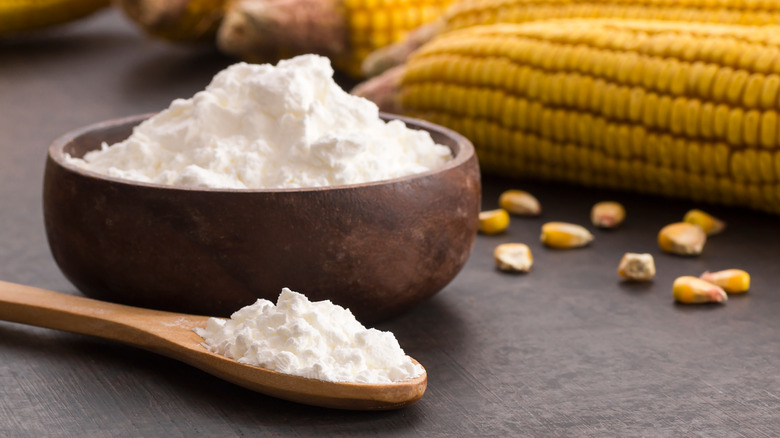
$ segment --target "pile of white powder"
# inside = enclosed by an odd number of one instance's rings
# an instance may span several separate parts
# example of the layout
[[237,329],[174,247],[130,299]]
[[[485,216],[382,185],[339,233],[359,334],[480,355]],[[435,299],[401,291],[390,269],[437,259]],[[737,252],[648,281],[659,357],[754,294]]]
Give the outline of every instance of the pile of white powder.
[[386,123],[379,118],[377,106],[368,100],[348,94],[333,81],[333,70],[327,57],[304,55],[280,62],[276,65],[237,63],[218,73],[207,87],[189,99],[177,99],[165,110],[139,125],[125,141],[90,152],[81,159],[65,157],[70,163],[101,174],[137,181],[187,187],[224,188],[285,188],[330,186],[383,180],[422,172],[440,167],[452,158],[449,148],[435,144],[427,132],[409,129],[400,120]]
[[356,320],[350,311],[328,301],[311,302],[302,294],[284,288],[279,296],[277,304],[261,299],[254,304],[243,308],[234,313],[229,320],[210,317],[205,329],[194,329],[197,334],[204,338],[204,346],[214,352],[244,363],[294,375],[335,382],[353,382],[379,384],[402,381],[420,376],[424,370],[404,353],[393,333],[366,328]]

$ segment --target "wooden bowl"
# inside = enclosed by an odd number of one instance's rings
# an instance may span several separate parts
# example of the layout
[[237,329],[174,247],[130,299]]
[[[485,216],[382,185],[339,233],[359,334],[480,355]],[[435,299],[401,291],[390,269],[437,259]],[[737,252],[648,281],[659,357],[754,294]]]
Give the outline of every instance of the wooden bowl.
[[380,182],[308,189],[191,189],[127,181],[87,171],[65,163],[64,153],[79,157],[105,143],[113,144],[128,137],[133,127],[152,114],[146,114],[96,124],[64,135],[49,148],[43,191],[45,229],[53,256],[65,276],[85,295],[102,300],[185,313],[226,316],[261,297],[275,302],[283,286],[305,294],[312,300],[328,300],[350,309],[361,322],[374,322],[400,314],[443,289],[463,267],[474,245],[481,193],[478,163],[472,144],[456,132],[422,121],[383,114],[384,119],[400,118],[411,128],[428,130],[436,142],[452,148],[454,159],[439,170]]

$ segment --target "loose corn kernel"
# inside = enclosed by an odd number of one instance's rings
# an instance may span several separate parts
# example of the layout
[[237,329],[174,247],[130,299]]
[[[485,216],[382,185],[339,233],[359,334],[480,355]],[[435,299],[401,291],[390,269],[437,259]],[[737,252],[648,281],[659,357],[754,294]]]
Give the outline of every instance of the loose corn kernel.
[[561,222],[548,222],[543,225],[540,238],[542,243],[553,248],[574,248],[586,246],[594,239],[593,235],[585,228],[576,224]]
[[499,198],[499,206],[512,214],[524,216],[538,216],[541,212],[541,206],[536,197],[526,191],[518,190],[507,190],[502,193]]
[[656,272],[653,255],[646,253],[625,253],[620,262],[618,268],[618,274],[625,279],[632,281],[647,281],[651,279],[655,276]]
[[603,201],[595,204],[591,210],[591,220],[594,226],[605,228],[614,228],[619,226],[625,219],[626,214],[625,209],[622,204],[614,201]]
[[499,270],[510,272],[529,272],[533,263],[533,257],[530,249],[526,244],[520,243],[505,243],[497,246],[494,251],[494,259]]
[[750,286],[750,276],[746,271],[739,269],[728,269],[714,272],[706,272],[701,275],[700,279],[714,284],[722,288],[728,293],[742,293],[747,291]]
[[478,230],[484,234],[498,234],[505,231],[508,228],[510,220],[508,212],[506,210],[499,208],[499,209],[483,211],[478,214]]
[[701,253],[706,242],[707,236],[701,227],[685,222],[676,222],[668,225],[662,228],[658,235],[658,242],[659,246],[663,251],[680,255],[697,255]]
[[697,225],[703,229],[707,235],[713,235],[721,232],[726,228],[726,223],[699,209],[691,209],[684,215],[683,221],[689,223]]
[[683,276],[677,278],[673,284],[673,295],[675,300],[681,303],[691,304],[694,303],[710,303],[708,302],[721,303],[727,301],[727,297],[726,293],[721,287],[716,285],[692,276]]

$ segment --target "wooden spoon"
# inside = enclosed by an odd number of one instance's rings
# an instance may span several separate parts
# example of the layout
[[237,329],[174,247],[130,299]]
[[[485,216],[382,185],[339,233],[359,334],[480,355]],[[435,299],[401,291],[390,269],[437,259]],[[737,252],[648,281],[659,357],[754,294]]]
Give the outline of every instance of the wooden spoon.
[[116,304],[0,281],[0,319],[15,322],[94,336],[121,342],[179,360],[227,381],[270,396],[310,405],[332,408],[360,410],[382,410],[399,408],[413,404],[421,398],[427,386],[427,372],[412,380],[388,384],[337,383],[285,374],[241,363],[209,351],[200,344],[204,340],[192,330],[197,327],[204,327],[209,317],[159,311]]

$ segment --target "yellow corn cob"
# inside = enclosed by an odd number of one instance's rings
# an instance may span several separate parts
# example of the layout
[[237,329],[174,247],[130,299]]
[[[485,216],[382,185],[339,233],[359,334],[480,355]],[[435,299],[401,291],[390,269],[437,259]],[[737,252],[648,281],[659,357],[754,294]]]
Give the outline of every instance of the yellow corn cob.
[[713,0],[569,0],[460,0],[443,14],[444,30],[447,31],[471,26],[501,22],[523,22],[564,18],[603,18],[646,19],[672,21],[706,22],[727,24],[752,25],[780,24],[780,3],[775,1]]
[[378,48],[399,40],[409,31],[436,18],[453,0],[331,0],[233,0],[227,9],[224,21],[218,33],[218,45],[225,52],[250,61],[264,61],[306,53],[315,53],[330,57],[337,68],[356,76],[361,74],[360,66],[366,55]]
[[459,0],[446,9],[438,19],[410,32],[408,38],[379,49],[367,57],[364,66],[365,75],[370,77],[404,62],[411,52],[437,35],[450,31],[472,26],[499,23],[516,23],[565,18],[614,18],[717,23],[721,24],[762,25],[780,24],[780,2],[772,0],[762,1],[728,0],[541,0]]
[[[391,102],[397,106],[384,109],[424,118],[462,132],[475,144],[484,173],[572,182],[587,186],[621,189],[743,206],[780,213],[780,126],[777,122],[780,105],[780,28],[627,20],[555,20],[520,24],[502,24],[472,27],[445,34],[420,48],[406,65],[358,86],[354,91],[378,102]],[[395,97],[373,96],[363,91],[377,90],[386,77],[397,82],[386,88]]]
[[13,34],[25,31],[37,29],[68,22],[84,17],[109,5],[110,0],[1,0],[0,5],[0,36]]
[[166,40],[180,42],[213,41],[222,18],[227,0],[117,0],[118,4],[129,18],[149,34]]

